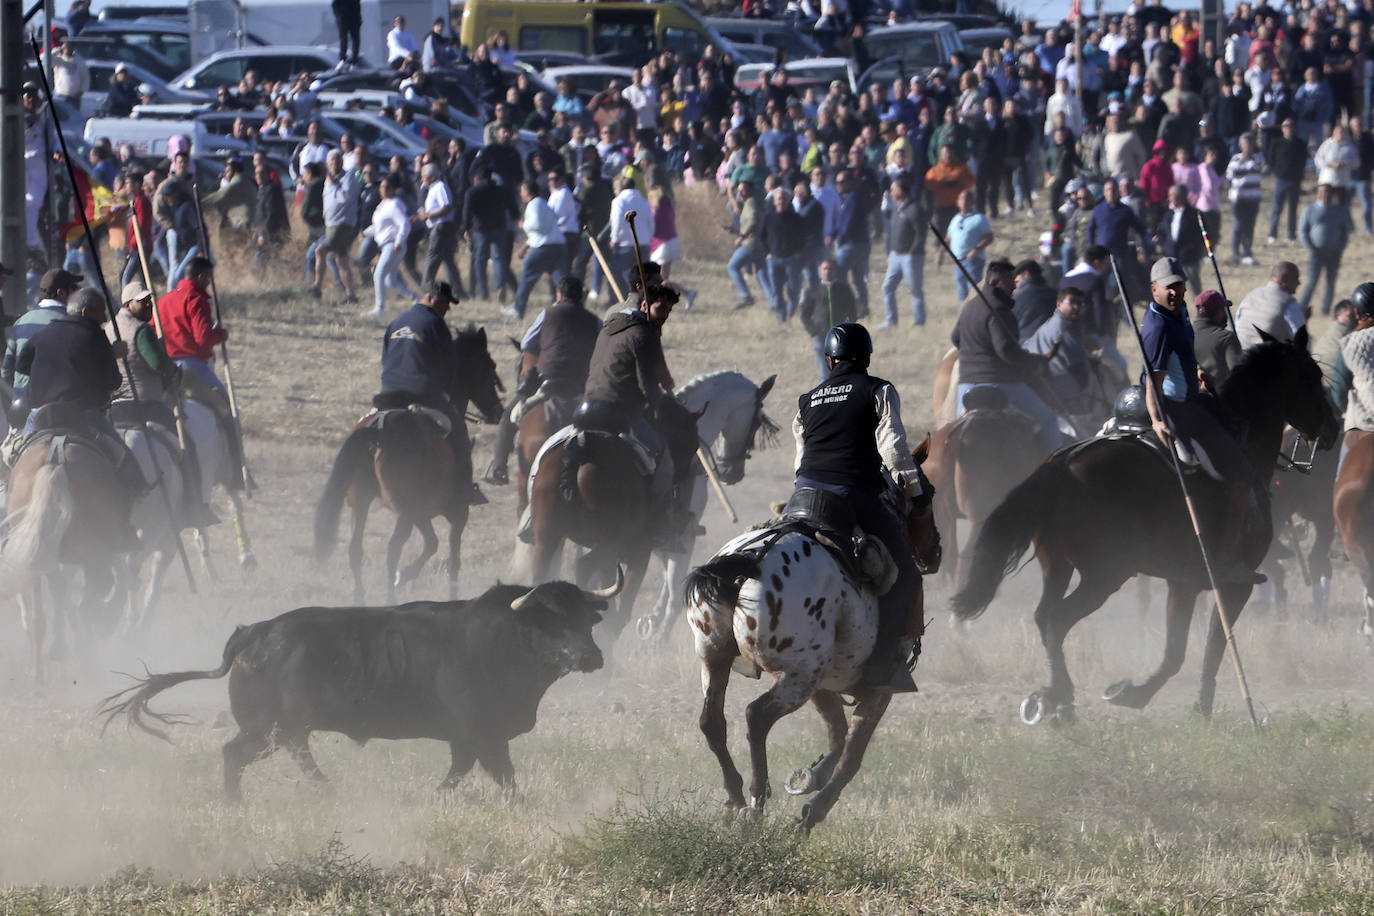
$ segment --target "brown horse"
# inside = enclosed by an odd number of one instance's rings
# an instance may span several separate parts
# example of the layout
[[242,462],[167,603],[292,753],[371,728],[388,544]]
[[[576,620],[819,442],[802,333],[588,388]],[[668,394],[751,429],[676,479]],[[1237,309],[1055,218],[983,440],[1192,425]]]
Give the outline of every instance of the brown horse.
[[[69,622],[72,638],[79,648],[85,635],[106,636],[119,622],[123,595],[109,596],[115,584],[114,564],[118,555],[138,548],[137,537],[129,522],[133,494],[127,493],[106,451],[79,437],[62,438],[60,431],[31,440],[17,460],[8,480],[9,528],[0,560],[0,575],[5,589],[18,596],[29,638],[34,678],[45,680],[49,619],[43,596],[44,584],[53,601],[53,648],[63,643],[62,620]],[[64,598],[71,586],[70,571],[74,568],[82,573],[81,596],[73,615]]]
[[[1314,620],[1323,622],[1327,619],[1332,572],[1331,551],[1337,526],[1333,513],[1333,495],[1336,481],[1337,455],[1334,451],[1312,449],[1310,469],[1297,465],[1276,475],[1273,488],[1272,515],[1276,525],[1276,544],[1291,534],[1291,548],[1296,552],[1303,549],[1291,521],[1295,516],[1306,520],[1312,527],[1314,541],[1304,557],[1294,557],[1301,563],[1305,562],[1306,576],[1311,588]],[[1278,614],[1286,613],[1287,597],[1285,566],[1271,555],[1261,569],[1268,574],[1271,585],[1271,599]],[[1297,431],[1289,429],[1282,444],[1284,455],[1306,457],[1306,451]]]
[[[662,507],[655,504],[650,477],[644,473],[631,446],[620,437],[606,433],[592,432],[554,445],[545,452],[530,487],[530,520],[533,536],[530,565],[534,583],[548,581],[557,574],[556,564],[566,540],[588,549],[575,562],[575,580],[585,588],[593,578],[608,577],[618,563],[625,568],[625,586],[620,596],[620,615],[607,615],[606,624],[612,642],[629,620],[644,577]],[[682,407],[675,399],[664,398],[660,409],[667,413],[658,425],[665,441],[665,452],[682,461],[691,461],[697,446],[696,415]]]
[[936,490],[934,505],[936,525],[946,536],[945,576],[956,584],[961,583],[963,569],[956,531],[957,518],[968,519],[970,529],[965,544],[973,543],[987,517],[1015,486],[1027,477],[1044,457],[1037,428],[1032,420],[1024,414],[1004,408],[976,408],[940,428],[930,439],[930,456],[923,467]]
[[[363,536],[370,505],[376,499],[396,514],[396,521],[387,551],[387,595],[389,600],[396,588],[414,579],[439,546],[431,519],[442,515],[451,526],[447,570],[450,598],[456,598],[462,533],[468,518],[472,494],[472,469],[470,449],[453,449],[435,422],[409,409],[386,410],[379,422],[361,422],[346,439],[337,456],[316,513],[314,546],[317,562],[326,559],[333,548],[344,501],[352,508],[353,526],[348,550],[356,603],[363,601],[362,564]],[[500,399],[501,384],[488,350],[485,330],[470,325],[455,337],[457,373],[451,398],[456,414],[463,417],[471,401],[487,423],[497,423],[503,406]],[[422,537],[422,551],[414,560],[398,573],[401,552],[412,531],[418,529]]]
[[[1165,656],[1158,669],[1141,685],[1121,680],[1107,689],[1104,700],[1132,708],[1143,708],[1183,662],[1196,597],[1208,580],[1172,466],[1148,445],[1136,439],[1097,439],[1058,450],[1008,495],[987,520],[974,546],[967,582],[953,600],[953,612],[962,619],[974,618],[988,606],[1003,578],[1015,568],[1032,542],[1043,573],[1043,593],[1034,615],[1049,660],[1050,685],[1030,694],[1022,704],[1022,721],[1034,725],[1047,715],[1069,720],[1073,714],[1074,689],[1064,660],[1063,641],[1073,625],[1099,608],[1130,577],[1139,573],[1165,579],[1169,584]],[[1249,351],[1222,388],[1220,399],[1246,426],[1245,450],[1257,482],[1272,479],[1286,423],[1329,446],[1336,432],[1333,410],[1321,384],[1321,373],[1307,351],[1307,332],[1300,330],[1290,345],[1270,339]],[[1222,528],[1226,501],[1223,486],[1195,474],[1189,484],[1205,533],[1214,534]],[[1198,711],[1210,716],[1225,639],[1219,619],[1213,615],[1203,661]],[[1255,569],[1269,549],[1273,528],[1266,505],[1251,511],[1242,546],[1242,560]],[[1234,621],[1251,593],[1251,585],[1221,585],[1221,597],[1228,618]],[[1079,572],[1079,585],[1066,596],[1074,571]]]
[[1335,480],[1332,504],[1334,519],[1347,555],[1360,577],[1364,588],[1363,602],[1365,613],[1360,632],[1367,637],[1374,637],[1374,575],[1374,486],[1374,433],[1364,430],[1352,429],[1345,432],[1343,443],[1346,453]]

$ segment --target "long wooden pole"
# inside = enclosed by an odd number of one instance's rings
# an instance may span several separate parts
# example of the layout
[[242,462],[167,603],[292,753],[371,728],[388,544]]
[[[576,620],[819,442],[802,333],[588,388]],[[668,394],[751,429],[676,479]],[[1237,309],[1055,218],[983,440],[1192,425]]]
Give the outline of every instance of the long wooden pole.
[[624,296],[613,274],[609,268],[608,263],[594,235],[584,227],[593,253],[604,274],[617,301],[623,301]]
[[[153,300],[152,313],[154,328],[159,339],[165,339],[156,295],[151,278],[143,239],[141,222],[131,205],[131,216],[135,229],[136,249],[146,289]],[[185,427],[184,407],[180,390],[173,391],[173,409],[177,435],[179,444],[184,453],[187,447],[187,438]]]
[[[1200,520],[1178,457],[1172,443],[1165,443],[1189,516],[1208,578],[1214,601],[1214,605],[1252,725],[1255,729],[1259,729],[1259,722],[1230,622],[1227,618],[1211,560],[1209,556]],[[1122,304],[1133,330],[1144,365],[1144,378],[1151,389],[1156,405],[1163,405],[1163,397],[1150,370],[1142,335],[1123,285],[1114,254],[1111,262]],[[1161,406],[1160,415],[1169,430],[1171,438],[1176,434]]]

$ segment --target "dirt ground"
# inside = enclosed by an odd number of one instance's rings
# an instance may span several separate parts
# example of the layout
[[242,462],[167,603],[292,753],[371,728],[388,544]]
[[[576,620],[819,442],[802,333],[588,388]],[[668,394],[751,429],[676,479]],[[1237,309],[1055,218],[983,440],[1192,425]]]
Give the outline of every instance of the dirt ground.
[[[218,273],[250,463],[259,489],[248,505],[248,527],[260,567],[249,573],[236,567],[229,524],[211,533],[218,581],[195,565],[199,595],[192,598],[177,566],[149,641],[113,638],[80,663],[58,662],[55,682],[35,686],[24,662],[24,637],[16,612],[0,616],[0,811],[0,888],[87,885],[117,878],[127,866],[151,870],[156,879],[208,879],[307,856],[335,838],[379,868],[408,864],[498,888],[475,911],[570,911],[590,904],[560,905],[559,881],[595,885],[595,867],[571,865],[554,850],[621,806],[646,799],[712,806],[722,799],[717,769],[696,728],[700,688],[689,636],[680,620],[665,648],[648,650],[627,630],[600,673],[570,676],[549,691],[535,731],[513,745],[522,796],[510,806],[476,773],[453,796],[435,796],[447,753],[434,742],[375,742],[361,749],[334,735],[315,737],[320,764],[335,781],[330,791],[307,787],[285,755],[249,768],[239,812],[218,803],[219,744],[231,733],[223,683],[191,685],[163,695],[154,706],[191,713],[200,723],[174,731],[172,747],[117,725],[102,738],[92,712],[100,698],[127,683],[118,672],[213,667],[232,627],[308,604],[349,603],[350,583],[342,548],[321,568],[311,562],[311,519],[335,450],[376,389],[382,326],[345,307],[310,299],[300,286],[296,249],[265,276],[228,257]],[[1149,742],[1174,729],[1191,729],[1205,608],[1198,611],[1187,665],[1142,715],[1096,700],[1108,682],[1153,671],[1163,649],[1162,584],[1130,585],[1069,637],[1069,664],[1079,686],[1079,725],[1060,731],[1027,729],[1014,721],[1020,699],[1045,680],[1043,654],[1029,616],[1039,587],[1033,567],[1011,579],[988,614],[965,631],[949,626],[943,583],[928,587],[929,632],[917,676],[921,693],[896,699],[875,740],[874,758],[836,809],[834,830],[863,848],[882,849],[888,828],[914,846],[968,814],[959,806],[900,828],[891,806],[918,802],[931,777],[892,755],[929,753],[928,739],[1028,759],[1091,743],[1094,735],[1130,733],[1145,756],[1122,764],[1121,780],[1146,779]],[[754,452],[743,481],[729,490],[742,522],[733,526],[714,499],[707,506],[698,560],[766,512],[791,489],[793,446],[787,433],[798,395],[816,383],[810,341],[796,322],[780,325],[763,304],[736,313],[723,259],[728,252],[718,200],[691,196],[678,214],[690,259],[676,266],[672,280],[701,292],[693,310],[677,309],[663,334],[670,367],[680,383],[710,370],[737,369],[756,381],[778,374],[766,410],[785,430],[779,446]],[[1237,630],[1260,713],[1280,723],[1310,714],[1325,724],[1346,715],[1368,724],[1374,658],[1355,630],[1360,588],[1346,561],[1337,559],[1330,624],[1314,626],[1300,576],[1290,573],[1293,605],[1281,621],[1257,593]],[[897,384],[913,441],[933,428],[930,387],[956,314],[951,267],[936,268],[927,257],[927,325],[913,328],[904,289],[899,328],[875,334],[873,371]],[[483,486],[491,504],[476,508],[463,538],[461,592],[472,596],[509,572],[516,520],[514,487]],[[987,900],[968,908],[1093,910],[1095,902],[1126,899],[1126,910],[1168,905],[1170,900],[1064,888],[1094,871],[1086,865],[1048,871],[1050,889],[1039,903]],[[496,302],[464,302],[450,313],[450,323],[484,326],[507,383],[522,323],[501,317]],[[774,783],[820,751],[824,732],[805,710],[775,729]],[[1019,216],[996,220],[994,255],[1029,256],[1042,225]],[[380,601],[389,514],[374,510],[367,538],[368,599]],[[802,896],[817,909],[864,912],[866,892],[836,875],[833,898]],[[742,706],[762,688],[737,678],[729,700],[732,746],[744,755]],[[1222,668],[1216,718],[1232,729],[1243,716],[1234,677]],[[1223,267],[1227,290],[1236,301],[1268,277],[1261,268]],[[1374,249],[1363,237],[1346,257],[1341,290],[1354,288]],[[1068,773],[1040,803],[1073,818],[1074,777]],[[444,597],[444,575],[433,563],[404,598]],[[689,905],[649,890],[631,909],[710,909],[712,897]],[[1148,888],[1149,864],[1117,865],[1112,887]],[[883,259],[875,253],[870,285],[871,326],[880,320]],[[1138,797],[1120,821],[1148,833],[1152,801]],[[473,428],[477,469],[490,457],[494,427]],[[1018,813],[995,805],[976,814],[1006,827],[1020,823]],[[1224,829],[1207,807],[1190,836]],[[1260,254],[1306,263],[1301,251],[1278,245]],[[535,875],[545,890],[522,899],[520,875]],[[901,911],[900,902],[876,893],[871,911]],[[1219,740],[1210,752],[1224,768],[1235,748]],[[660,581],[651,569],[639,606],[647,607]],[[1368,785],[1351,778],[1352,803],[1366,804]],[[798,803],[783,795],[772,806],[790,818]],[[1280,756],[1300,752],[1299,737],[1269,751]],[[51,898],[34,909],[84,907]],[[231,909],[211,896],[195,906]],[[305,911],[334,908],[322,897]]]

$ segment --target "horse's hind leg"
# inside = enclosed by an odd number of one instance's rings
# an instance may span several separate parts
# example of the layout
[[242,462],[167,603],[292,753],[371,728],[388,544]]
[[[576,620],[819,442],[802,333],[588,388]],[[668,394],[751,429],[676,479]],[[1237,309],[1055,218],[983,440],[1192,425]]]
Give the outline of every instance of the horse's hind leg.
[[828,782],[844,748],[848,726],[842,699],[837,693],[821,689],[810,699],[827,727],[828,739],[827,751],[809,766],[794,772],[784,786],[789,794],[799,795],[814,792],[824,787]]
[[1156,671],[1142,685],[1136,685],[1129,681],[1120,681],[1108,687],[1103,697],[1113,704],[1138,709],[1143,708],[1166,682],[1180,670],[1185,659],[1189,630],[1198,592],[1198,588],[1170,582],[1167,600],[1166,640],[1164,657]]
[[363,604],[365,592],[363,581],[363,545],[365,528],[372,500],[370,495],[356,495],[352,510],[352,529],[348,549],[349,564],[354,583],[354,600],[356,604]]
[[[1212,712],[1216,686],[1216,680],[1222,657],[1226,650],[1226,638],[1214,606],[1211,610],[1211,620],[1202,662],[1202,674],[1199,696],[1195,708],[1198,713],[1209,718]],[[1250,595],[1251,587],[1247,585],[1223,586],[1221,593],[1228,623],[1233,628],[1238,617]]]
[[430,519],[419,519],[414,523],[422,538],[422,548],[420,553],[411,564],[405,567],[398,576],[396,584],[399,587],[415,579],[428,561],[436,553],[438,546],[438,539]]
[[733,808],[743,808],[745,804],[742,776],[734,763],[728,747],[727,726],[724,710],[725,697],[731,670],[732,658],[726,657],[703,662],[702,680],[704,697],[699,726],[710,749],[716,757],[721,767],[728,799],[727,804]]
[[824,820],[836,802],[840,793],[856,775],[861,765],[868,744],[891,699],[891,693],[870,692],[859,696],[840,758],[830,779],[811,801],[803,806],[800,823],[804,829],[809,830]]
[[397,569],[401,552],[414,527],[413,521],[404,516],[398,515],[393,532],[388,544],[386,572],[387,580],[387,601],[391,601],[398,582]]
[[447,565],[447,575],[450,600],[456,600],[458,591],[458,580],[461,567],[461,549],[462,537],[468,518],[468,506],[463,506],[461,510],[452,512],[446,517],[450,527],[449,536],[449,549]]
[[[1064,658],[1063,643],[1072,626],[1099,608],[1124,582],[1124,577],[1108,577],[1099,572],[1079,572],[1082,577],[1078,586],[1066,597],[1060,598],[1071,574],[1071,568],[1066,560],[1057,557],[1047,560],[1045,568],[1045,589],[1034,616],[1048,657],[1051,681],[1042,693],[1043,702],[1049,707],[1045,711],[1066,719],[1073,717],[1074,687]],[[1039,718],[1028,714],[1027,704],[1023,704],[1023,721],[1033,725]],[[1033,693],[1026,703],[1035,698]]]
[[815,694],[819,681],[819,672],[802,675],[788,672],[781,675],[770,689],[750,703],[745,709],[752,768],[750,791],[752,807],[761,810],[767,797],[771,794],[768,773],[766,741],[771,728],[782,717],[794,711]]

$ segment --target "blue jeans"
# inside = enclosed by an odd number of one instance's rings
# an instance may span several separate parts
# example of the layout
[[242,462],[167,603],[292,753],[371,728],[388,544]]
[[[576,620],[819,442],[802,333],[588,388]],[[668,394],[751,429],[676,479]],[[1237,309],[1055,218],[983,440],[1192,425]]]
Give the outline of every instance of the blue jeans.
[[1299,201],[1300,181],[1292,181],[1276,177],[1274,189],[1274,204],[1269,227],[1269,236],[1276,236],[1281,212],[1286,203],[1287,206],[1287,236],[1290,241],[1296,239],[1297,211]]
[[1233,202],[1232,208],[1234,220],[1234,226],[1232,236],[1232,245],[1233,255],[1236,259],[1253,256],[1253,234],[1260,207],[1260,199],[1241,199]]
[[840,244],[836,249],[836,259],[838,267],[838,280],[842,282],[848,277],[855,292],[857,309],[860,319],[868,314],[868,264],[871,251],[871,245],[865,242]]
[[780,320],[787,320],[796,311],[798,300],[800,281],[798,266],[794,257],[774,257],[766,259],[765,265],[768,278],[768,290],[770,306]]
[[[199,245],[195,245],[188,250],[174,269],[168,281],[168,285],[169,289],[174,288],[178,284],[191,260],[201,254],[201,249]],[[309,282],[313,283],[313,279]]]
[[175,359],[174,362],[185,371],[191,372],[207,385],[227,395],[227,389],[214,373],[213,368],[213,358],[208,362],[189,357]]
[[400,270],[404,256],[404,250],[391,243],[383,245],[373,274],[374,280],[375,310],[379,313],[384,310],[387,286],[389,286],[411,300],[418,300],[418,296],[401,277]]
[[[608,264],[614,281],[612,289],[618,286],[624,295],[629,296],[631,291],[632,284],[627,284],[628,279],[638,279],[636,255],[634,245],[610,249],[607,256]],[[641,249],[641,256],[644,260],[648,260],[648,251]]]
[[317,259],[319,255],[319,250],[324,242],[325,236],[321,235],[310,242],[307,249],[305,259],[305,285],[313,286],[315,282]]
[[1323,315],[1329,314],[1332,306],[1343,250],[1332,251],[1310,249],[1307,270],[1304,278],[1306,282],[1299,296],[1300,305],[1306,310],[1315,291],[1319,280],[1324,272],[1326,278],[1325,291],[1321,311]]
[[820,281],[819,274],[819,265],[828,255],[828,249],[822,244],[805,247],[799,257],[799,271],[806,287],[810,288],[819,285]]
[[1366,234],[1374,233],[1374,202],[1371,198],[1371,183],[1367,181],[1355,181],[1353,185],[1353,193],[1360,200],[1364,230]]
[[760,264],[751,250],[744,245],[735,249],[727,265],[727,271],[738,293],[741,300],[752,300],[752,296],[746,283],[743,273],[745,269],[753,270],[766,297],[771,300],[766,277],[766,271],[760,268]]
[[824,353],[824,337],[812,337],[813,352],[817,365],[819,377],[823,381],[830,376],[830,371],[826,357]]
[[918,326],[925,324],[925,302],[923,290],[924,262],[925,256],[920,253],[903,254],[889,251],[887,266],[882,287],[886,322],[896,325],[898,318],[898,311],[896,303],[896,291],[902,282],[906,283],[912,298],[912,313],[914,323]]
[[523,317],[529,297],[535,285],[544,274],[550,274],[554,286],[566,275],[567,259],[565,246],[561,244],[547,244],[529,249],[524,260],[514,300],[514,309],[518,316]]
[[489,299],[486,265],[491,262],[495,288],[499,291],[505,287],[505,259],[502,252],[504,241],[504,233],[490,234],[474,229],[471,234],[471,251],[470,276],[474,294],[481,299]]
[[822,483],[799,476],[795,480],[795,487],[809,487],[828,491],[845,499],[853,509],[857,524],[867,535],[878,538],[888,550],[897,568],[897,578],[891,589],[878,599],[879,613],[879,641],[899,639],[905,632],[907,616],[920,581],[920,577],[903,522],[877,495],[841,485]]
[[961,416],[965,412],[964,401],[967,394],[977,388],[994,388],[1003,392],[1012,406],[1029,415],[1040,428],[1042,444],[1047,454],[1060,446],[1062,438],[1059,428],[1057,415],[1034,390],[1024,383],[959,383],[958,388],[958,412]]
[[[970,276],[977,282],[985,270],[986,256],[982,250],[971,254],[963,260],[963,264]],[[973,290],[963,272],[955,265],[955,278],[956,292],[959,306],[963,304]]]

